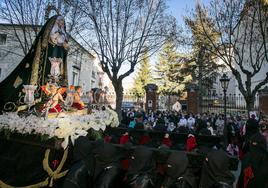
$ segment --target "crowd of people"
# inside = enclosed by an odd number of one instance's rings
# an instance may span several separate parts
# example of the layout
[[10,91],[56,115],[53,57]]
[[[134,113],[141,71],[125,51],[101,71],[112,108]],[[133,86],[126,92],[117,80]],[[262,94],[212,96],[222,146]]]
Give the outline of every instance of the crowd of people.
[[[154,130],[168,132],[184,133],[188,134],[207,135],[215,135],[220,136],[225,135],[227,138],[227,143],[229,144],[240,141],[242,137],[248,140],[251,136],[259,131],[263,127],[268,123],[268,119],[263,116],[258,118],[257,119],[256,114],[251,114],[249,119],[247,116],[238,116],[240,115],[233,116],[228,114],[226,117],[226,129],[224,130],[224,114],[209,113],[197,114],[195,115],[191,113],[186,114],[174,111],[164,111],[150,112],[146,114],[143,110],[122,110],[122,117],[121,126],[131,128],[137,129]],[[264,133],[263,133],[266,137],[268,136]]]
[[[186,114],[173,111],[155,112],[151,112],[147,114],[142,111],[126,110],[122,111],[123,116],[122,125],[131,129],[140,129],[162,131],[168,133],[172,132],[189,134],[185,147],[186,151],[192,151],[198,144],[194,138],[194,135],[214,135],[219,136],[223,139],[222,148],[228,155],[234,156],[240,159],[242,165],[237,187],[252,187],[257,185],[257,187],[268,187],[268,179],[264,179],[258,178],[264,175],[267,176],[268,170],[268,124],[267,117],[264,116],[256,117],[256,114],[250,114],[250,117],[244,116],[233,116],[228,114],[226,118],[226,128],[223,114],[207,113],[193,115],[192,113]],[[165,141],[161,143],[170,148],[169,142]],[[215,150],[220,148],[214,147]]]
[[[64,179],[63,188],[80,187],[113,188],[113,187],[134,188],[245,188],[268,188],[268,182],[267,176],[268,172],[268,124],[265,118],[257,118],[255,114],[251,115],[248,120],[239,116],[227,116],[227,125],[224,130],[224,115],[220,114],[207,113],[194,115],[195,114],[185,114],[174,112],[159,112],[146,114],[142,111],[130,111],[123,111],[123,117],[121,126],[125,127],[127,131],[121,135],[117,143],[118,145],[111,144],[111,137],[104,137],[101,141],[90,142],[88,138],[81,137],[75,142],[73,156],[74,154],[74,162],[68,173]],[[213,137],[227,137],[226,143],[222,143],[222,147],[210,147],[206,152],[201,154],[194,150],[199,143],[193,138],[198,135],[207,135]],[[136,132],[161,132],[165,133],[162,141],[160,147],[153,148],[146,144],[150,139],[147,133],[134,145],[131,141],[130,135],[133,130]],[[188,134],[187,138],[185,151],[180,151],[172,149],[169,137],[173,132],[183,133]],[[241,166],[238,170],[238,176],[230,169],[230,158],[235,159],[239,159]],[[193,166],[190,161],[189,154],[196,156],[204,156],[200,166]],[[151,131],[139,131],[143,129]]]

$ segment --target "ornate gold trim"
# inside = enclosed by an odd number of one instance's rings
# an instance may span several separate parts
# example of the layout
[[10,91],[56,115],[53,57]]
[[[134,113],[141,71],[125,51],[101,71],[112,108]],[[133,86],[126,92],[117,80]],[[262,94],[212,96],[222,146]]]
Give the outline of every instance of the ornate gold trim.
[[68,171],[69,170],[66,170],[60,173],[61,170],[67,158],[68,154],[68,147],[67,147],[64,152],[62,159],[59,165],[55,171],[52,170],[49,165],[49,157],[50,149],[47,149],[45,153],[45,157],[43,161],[43,167],[46,172],[47,172],[51,179],[50,180],[49,187],[53,187],[53,180],[56,180],[66,175]]
[[0,180],[0,187],[3,188],[36,188],[45,187],[50,186],[48,187],[53,187],[53,180],[57,180],[57,179],[61,178],[67,174],[68,170],[66,170],[60,173],[65,162],[67,158],[68,154],[68,146],[64,152],[62,159],[59,165],[55,171],[52,170],[49,165],[49,159],[50,149],[47,149],[45,152],[45,156],[43,160],[43,169],[48,173],[49,177],[48,177],[43,181],[42,182],[27,186],[17,187],[9,185]]
[[38,71],[39,73],[38,69],[39,70],[41,54],[41,40],[39,39],[37,44],[37,48],[35,56],[33,61],[32,68],[31,76],[30,85],[36,85],[38,80]]

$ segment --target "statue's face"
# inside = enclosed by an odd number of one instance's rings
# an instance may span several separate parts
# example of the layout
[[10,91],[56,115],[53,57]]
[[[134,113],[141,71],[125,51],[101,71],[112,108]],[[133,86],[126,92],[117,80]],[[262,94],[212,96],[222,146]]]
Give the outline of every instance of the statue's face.
[[64,27],[64,21],[65,20],[61,19],[57,21],[59,22],[58,23],[59,27]]

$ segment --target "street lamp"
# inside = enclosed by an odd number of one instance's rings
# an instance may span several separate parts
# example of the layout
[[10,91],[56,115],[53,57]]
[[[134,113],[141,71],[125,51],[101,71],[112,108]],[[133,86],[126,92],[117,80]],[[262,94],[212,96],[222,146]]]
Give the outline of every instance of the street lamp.
[[227,125],[226,112],[226,93],[228,86],[230,80],[226,74],[224,73],[220,79],[221,87],[223,88],[224,98],[224,136],[226,140],[225,141],[227,145],[227,130],[226,123]]

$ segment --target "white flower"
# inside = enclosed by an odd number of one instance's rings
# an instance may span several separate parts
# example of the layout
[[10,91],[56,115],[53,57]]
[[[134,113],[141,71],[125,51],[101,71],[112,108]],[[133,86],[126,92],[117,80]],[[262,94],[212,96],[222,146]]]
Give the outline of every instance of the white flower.
[[31,115],[27,117],[21,117],[16,113],[6,113],[0,116],[0,129],[7,129],[14,132],[15,131],[22,134],[37,134],[46,135],[50,138],[56,137],[65,139],[62,144],[63,149],[67,147],[69,139],[70,138],[73,143],[79,136],[87,136],[87,130],[91,129],[91,128],[97,131],[101,130],[105,130],[107,126],[117,127],[119,124],[117,113],[112,110],[108,109],[104,111],[95,111],[91,114],[81,116],[75,115],[67,116],[66,114],[61,116],[61,118],[44,119]]

